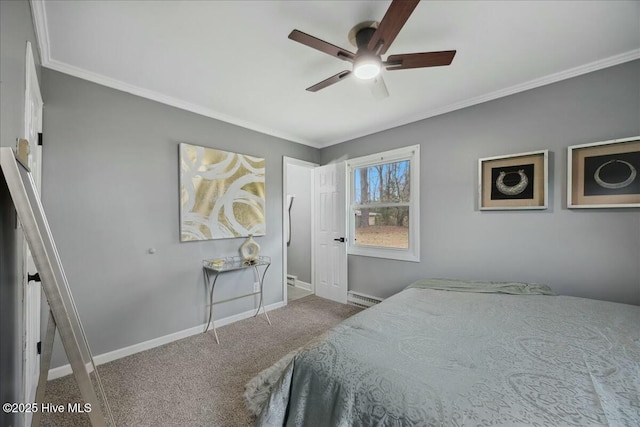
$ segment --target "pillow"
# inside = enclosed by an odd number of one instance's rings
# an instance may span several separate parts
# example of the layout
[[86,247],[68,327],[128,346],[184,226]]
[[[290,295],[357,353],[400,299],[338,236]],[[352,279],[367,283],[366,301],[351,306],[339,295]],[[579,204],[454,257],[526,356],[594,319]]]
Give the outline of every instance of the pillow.
[[433,279],[425,279],[417,281],[408,286],[406,289],[413,288],[442,290],[464,292],[491,293],[499,293],[517,295],[556,295],[549,286],[540,284],[531,283],[509,282],[492,282],[472,281],[452,279],[442,279],[437,278]]

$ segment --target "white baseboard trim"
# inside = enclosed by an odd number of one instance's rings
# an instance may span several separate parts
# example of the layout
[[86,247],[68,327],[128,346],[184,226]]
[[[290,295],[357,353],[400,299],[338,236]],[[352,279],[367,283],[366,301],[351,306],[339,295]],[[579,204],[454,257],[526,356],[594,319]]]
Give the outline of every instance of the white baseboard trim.
[[312,286],[311,284],[300,280],[296,280],[296,282],[295,287],[309,291],[312,291]]
[[[187,329],[129,346],[109,352],[94,356],[93,358],[96,365],[101,365],[124,357],[150,349],[181,339],[198,334],[203,332],[205,325],[204,324]],[[223,326],[252,317],[255,313],[256,309],[251,310],[214,321],[216,329]],[[70,364],[66,364],[49,370],[47,378],[50,380],[56,379],[71,374],[72,370]],[[283,307],[287,304],[283,301],[265,306],[266,312]]]

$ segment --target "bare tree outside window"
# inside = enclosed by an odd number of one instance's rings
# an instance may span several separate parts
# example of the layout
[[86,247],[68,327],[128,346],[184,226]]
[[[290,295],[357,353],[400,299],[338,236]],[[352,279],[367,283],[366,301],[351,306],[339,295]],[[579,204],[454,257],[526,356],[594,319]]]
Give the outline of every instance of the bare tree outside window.
[[[367,168],[363,168],[359,170],[359,176],[361,185],[360,198],[362,204],[367,204],[369,200],[368,194],[369,190],[369,185],[368,172]],[[360,212],[361,214],[359,218],[358,224],[359,228],[363,228],[368,226],[369,209],[361,209]]]
[[410,160],[397,161],[356,169],[354,174],[356,199],[354,212],[356,216],[355,225],[355,245],[407,249],[409,245],[409,214],[410,192]]

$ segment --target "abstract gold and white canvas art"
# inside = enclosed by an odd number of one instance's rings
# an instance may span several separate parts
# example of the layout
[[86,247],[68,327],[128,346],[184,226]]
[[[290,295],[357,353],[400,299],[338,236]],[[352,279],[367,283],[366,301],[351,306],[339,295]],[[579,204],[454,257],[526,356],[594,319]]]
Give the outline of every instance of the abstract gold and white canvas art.
[[211,148],[182,143],[179,148],[180,152],[180,201],[181,241],[191,241],[265,235],[266,231],[265,210],[265,159]]

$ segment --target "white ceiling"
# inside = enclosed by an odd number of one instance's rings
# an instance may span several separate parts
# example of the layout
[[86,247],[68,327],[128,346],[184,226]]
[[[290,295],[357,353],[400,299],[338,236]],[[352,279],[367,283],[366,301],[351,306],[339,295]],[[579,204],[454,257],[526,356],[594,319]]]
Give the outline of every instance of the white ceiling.
[[384,72],[390,97],[378,102],[354,77],[313,94],[304,89],[351,66],[346,63],[286,38],[294,28],[355,52],[347,39],[348,30],[361,21],[382,19],[390,1],[31,1],[44,66],[171,105],[307,145],[323,147],[616,64],[640,58],[640,1],[421,1],[387,54],[457,49],[452,66]]

